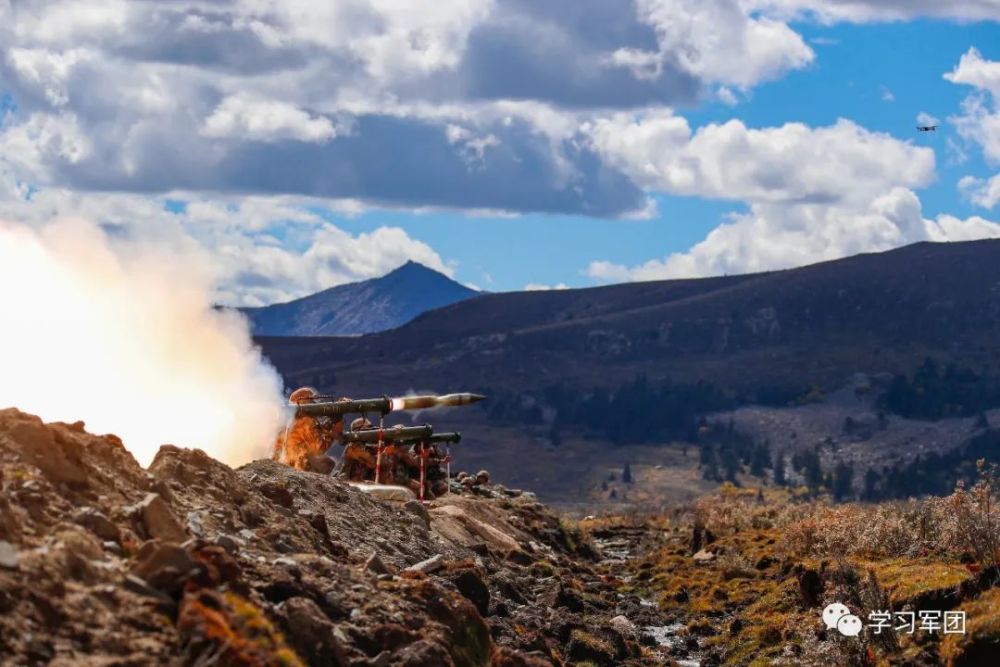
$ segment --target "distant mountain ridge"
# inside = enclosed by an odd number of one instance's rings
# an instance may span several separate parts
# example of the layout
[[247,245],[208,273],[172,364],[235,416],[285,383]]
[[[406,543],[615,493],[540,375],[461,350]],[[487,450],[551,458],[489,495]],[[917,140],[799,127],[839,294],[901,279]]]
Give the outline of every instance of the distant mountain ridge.
[[410,261],[382,277],[338,286],[289,302],[257,308],[240,309],[250,320],[254,335],[303,337],[314,336],[352,336],[383,331],[399,327],[425,312],[477,296],[478,292],[454,281],[442,274],[418,263]]
[[[1000,239],[954,243],[921,243],[883,253],[860,255],[784,271],[699,279],[633,283],[583,289],[489,294],[431,311],[396,329],[362,337],[295,338],[257,337],[257,341],[289,387],[308,385],[334,395],[374,396],[412,391],[477,391],[489,399],[468,409],[442,411],[429,418],[437,429],[463,431],[459,464],[466,470],[487,469],[497,478],[538,491],[544,499],[570,503],[605,493],[611,473],[621,478],[623,463],[631,461],[656,494],[669,493],[679,499],[703,482],[697,456],[649,445],[691,440],[691,429],[701,418],[734,423],[741,432],[771,443],[772,453],[816,452],[822,442],[826,472],[833,472],[836,459],[850,463],[859,478],[874,469],[884,492],[899,487],[883,470],[909,464],[917,454],[956,457],[972,427],[972,416],[929,426],[881,408],[881,394],[897,374],[915,379],[895,393],[908,404],[950,392],[956,401],[937,404],[943,413],[969,414],[970,396],[993,411],[981,421],[1000,424],[1000,405],[985,400],[1000,391]],[[929,356],[940,371],[917,387],[916,374]],[[639,498],[639,489],[628,486],[629,499]]]
[[[995,342],[1000,332],[1000,239],[955,243],[922,243],[882,253],[860,255],[784,271],[699,279],[633,283],[586,289],[490,294],[425,313],[401,328],[365,338],[314,341],[262,339],[264,351],[287,378],[303,382],[319,372],[334,372],[338,383],[356,392],[358,387],[381,391],[408,386],[414,365],[443,386],[509,388],[522,391],[565,380],[583,388],[615,385],[643,373],[652,379],[709,380],[726,387],[755,394],[768,385],[832,387],[845,381],[854,372],[910,372],[928,355],[1000,375],[1000,351]],[[325,360],[322,368],[312,362],[316,353]]]

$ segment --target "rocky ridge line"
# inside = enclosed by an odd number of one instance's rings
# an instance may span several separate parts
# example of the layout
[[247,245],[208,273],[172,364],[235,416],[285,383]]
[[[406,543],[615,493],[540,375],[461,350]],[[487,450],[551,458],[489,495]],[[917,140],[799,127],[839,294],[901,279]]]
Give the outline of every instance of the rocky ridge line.
[[616,590],[614,578],[602,572],[592,544],[529,495],[494,486],[443,498],[426,507],[414,502],[401,507],[374,499],[331,477],[296,471],[269,461],[258,461],[234,470],[198,451],[164,445],[147,471],[141,468],[117,437],[88,435],[81,424],[45,424],[37,418],[12,409],[0,411],[0,664],[105,665],[185,664],[386,666],[391,665],[662,665],[665,659],[646,643],[635,627],[664,625],[656,609]]

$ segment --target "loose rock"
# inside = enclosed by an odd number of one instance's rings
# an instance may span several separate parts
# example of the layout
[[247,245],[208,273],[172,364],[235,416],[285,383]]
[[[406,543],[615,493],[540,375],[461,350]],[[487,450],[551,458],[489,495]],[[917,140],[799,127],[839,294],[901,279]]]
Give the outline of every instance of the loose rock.
[[390,570],[382,560],[377,553],[373,552],[366,561],[363,568],[364,570],[377,575],[385,574],[389,574]]
[[0,541],[0,567],[7,569],[17,569],[19,565],[19,554],[12,544],[6,541]]
[[103,541],[120,544],[121,538],[121,531],[105,514],[93,507],[84,507],[77,511],[73,517],[74,522],[83,527],[89,530]]
[[405,571],[410,572],[421,572],[425,574],[429,574],[440,570],[444,564],[444,559],[442,555],[439,554],[406,568]]
[[129,508],[129,512],[139,517],[148,535],[153,538],[169,542],[182,542],[188,538],[187,534],[164,500],[157,493],[149,493],[143,500]]

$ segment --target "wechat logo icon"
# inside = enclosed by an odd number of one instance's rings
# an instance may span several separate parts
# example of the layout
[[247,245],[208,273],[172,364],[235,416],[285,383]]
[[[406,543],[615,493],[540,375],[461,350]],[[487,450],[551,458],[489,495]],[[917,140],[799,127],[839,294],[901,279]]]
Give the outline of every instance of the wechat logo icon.
[[825,624],[828,629],[837,629],[843,636],[854,637],[858,636],[863,628],[863,624],[858,616],[851,614],[850,610],[844,605],[840,603],[832,603],[823,610],[822,617]]

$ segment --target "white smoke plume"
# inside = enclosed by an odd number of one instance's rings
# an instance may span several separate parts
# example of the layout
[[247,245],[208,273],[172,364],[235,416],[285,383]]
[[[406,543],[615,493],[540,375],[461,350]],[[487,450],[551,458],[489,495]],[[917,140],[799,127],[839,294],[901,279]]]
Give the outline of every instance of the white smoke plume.
[[265,455],[283,421],[281,379],[253,345],[245,321],[238,315],[212,309],[211,269],[202,262],[134,243],[124,253],[97,226],[81,221],[59,221],[39,230],[0,221],[0,408],[13,406],[49,421],[84,421],[91,432],[117,434],[142,465],[148,465],[162,443],[198,448],[233,466]]

